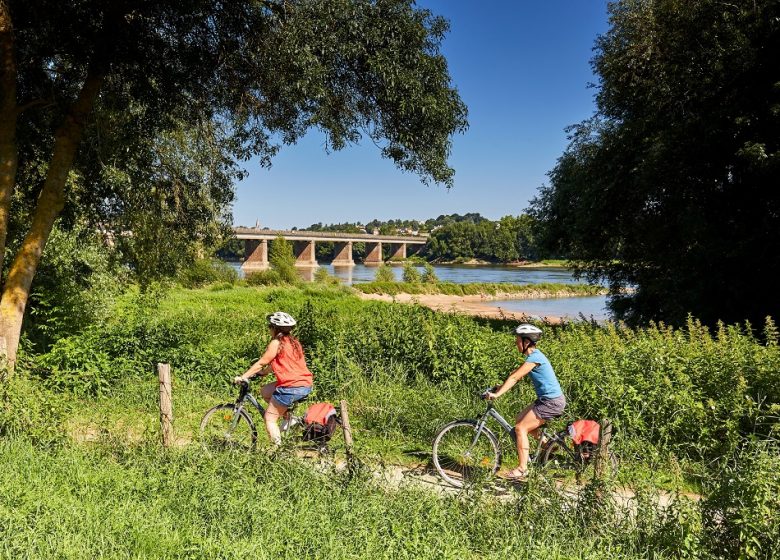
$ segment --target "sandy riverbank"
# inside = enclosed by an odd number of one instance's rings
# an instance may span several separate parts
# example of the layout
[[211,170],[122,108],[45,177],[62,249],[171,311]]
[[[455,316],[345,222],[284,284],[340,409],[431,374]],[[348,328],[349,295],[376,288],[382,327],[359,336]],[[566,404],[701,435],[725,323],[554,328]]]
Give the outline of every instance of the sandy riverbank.
[[[360,299],[411,304],[415,303],[425,306],[437,311],[464,314],[480,317],[513,320],[521,320],[532,315],[521,311],[506,311],[495,305],[491,305],[491,301],[510,299],[516,300],[529,299],[537,299],[556,296],[546,293],[541,293],[528,292],[519,297],[517,293],[505,294],[496,294],[491,296],[479,295],[470,295],[464,296],[433,294],[401,294],[394,296],[382,294],[368,294],[358,293]],[[557,316],[546,316],[545,321],[552,323],[560,323],[563,319]]]

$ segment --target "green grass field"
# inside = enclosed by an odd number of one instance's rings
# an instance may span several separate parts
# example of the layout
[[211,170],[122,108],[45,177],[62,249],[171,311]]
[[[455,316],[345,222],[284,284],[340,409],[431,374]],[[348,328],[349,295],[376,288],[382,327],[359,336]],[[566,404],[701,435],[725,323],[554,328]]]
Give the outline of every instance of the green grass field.
[[[741,326],[724,326],[712,332],[693,321],[682,330],[658,325],[638,330],[580,322],[548,327],[541,348],[550,357],[570,402],[569,417],[610,418],[619,429],[614,444],[622,464],[615,478],[593,481],[568,497],[555,488],[574,481],[537,478],[500,496],[488,487],[447,495],[409,481],[389,487],[374,475],[388,465],[426,466],[432,436],[444,421],[475,415],[485,407],[476,394],[501,379],[519,363],[509,324],[438,313],[416,306],[361,301],[346,288],[309,285],[297,288],[178,289],[150,296],[126,295],[107,321],[60,341],[45,355],[24,355],[16,376],[0,385],[0,552],[2,558],[234,558],[244,556],[299,558],[633,558],[722,557],[769,558],[779,553],[780,461],[776,444],[780,411],[780,352],[773,323],[757,334]],[[281,308],[300,319],[298,330],[316,379],[316,400],[348,400],[361,467],[350,476],[316,460],[299,458],[287,451],[271,455],[263,444],[255,454],[206,453],[193,441],[201,415],[211,405],[234,398],[229,379],[245,369],[266,345],[265,313]],[[159,444],[157,361],[172,364],[177,446],[164,451]],[[526,381],[497,404],[508,418],[534,397]],[[698,504],[682,497],[660,512],[651,496],[659,491],[697,491],[705,497]],[[639,494],[628,508],[605,498],[612,488],[629,486]],[[336,460],[343,458],[343,440],[335,438]],[[516,460],[507,444],[507,465]]]

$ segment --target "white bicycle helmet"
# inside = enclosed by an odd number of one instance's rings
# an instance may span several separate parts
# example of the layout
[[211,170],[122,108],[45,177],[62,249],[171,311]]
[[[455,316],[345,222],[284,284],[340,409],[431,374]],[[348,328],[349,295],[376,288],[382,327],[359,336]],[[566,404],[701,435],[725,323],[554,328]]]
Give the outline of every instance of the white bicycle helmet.
[[535,326],[527,323],[525,323],[518,326],[515,330],[515,334],[520,337],[529,339],[533,342],[536,342],[540,340],[542,335],[542,330]]
[[268,324],[273,326],[280,327],[291,327],[297,324],[296,323],[295,319],[290,315],[284,312],[278,311],[268,315],[267,318]]

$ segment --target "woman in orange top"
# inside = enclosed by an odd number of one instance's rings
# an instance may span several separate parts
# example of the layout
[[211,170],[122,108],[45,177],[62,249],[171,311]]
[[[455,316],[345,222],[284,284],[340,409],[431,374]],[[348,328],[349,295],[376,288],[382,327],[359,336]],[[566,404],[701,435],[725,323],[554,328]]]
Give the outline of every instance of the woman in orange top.
[[264,376],[273,371],[277,381],[263,385],[261,392],[263,398],[268,404],[264,417],[267,432],[271,441],[278,445],[281,441],[278,419],[286,413],[288,408],[295,402],[304,398],[312,391],[313,377],[305,362],[305,358],[301,344],[291,333],[292,327],[297,323],[288,313],[276,312],[267,316],[272,339],[261,358],[256,362],[242,375],[234,378],[236,384],[247,381],[257,375]]

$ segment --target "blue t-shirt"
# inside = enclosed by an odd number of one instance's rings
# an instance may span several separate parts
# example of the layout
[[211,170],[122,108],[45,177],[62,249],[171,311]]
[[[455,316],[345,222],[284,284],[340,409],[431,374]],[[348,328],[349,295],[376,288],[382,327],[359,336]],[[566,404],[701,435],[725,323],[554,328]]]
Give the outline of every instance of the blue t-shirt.
[[540,350],[536,349],[526,358],[526,361],[538,364],[531,370],[530,375],[534,388],[538,398],[552,399],[563,395],[561,388],[553,369],[548,359]]

